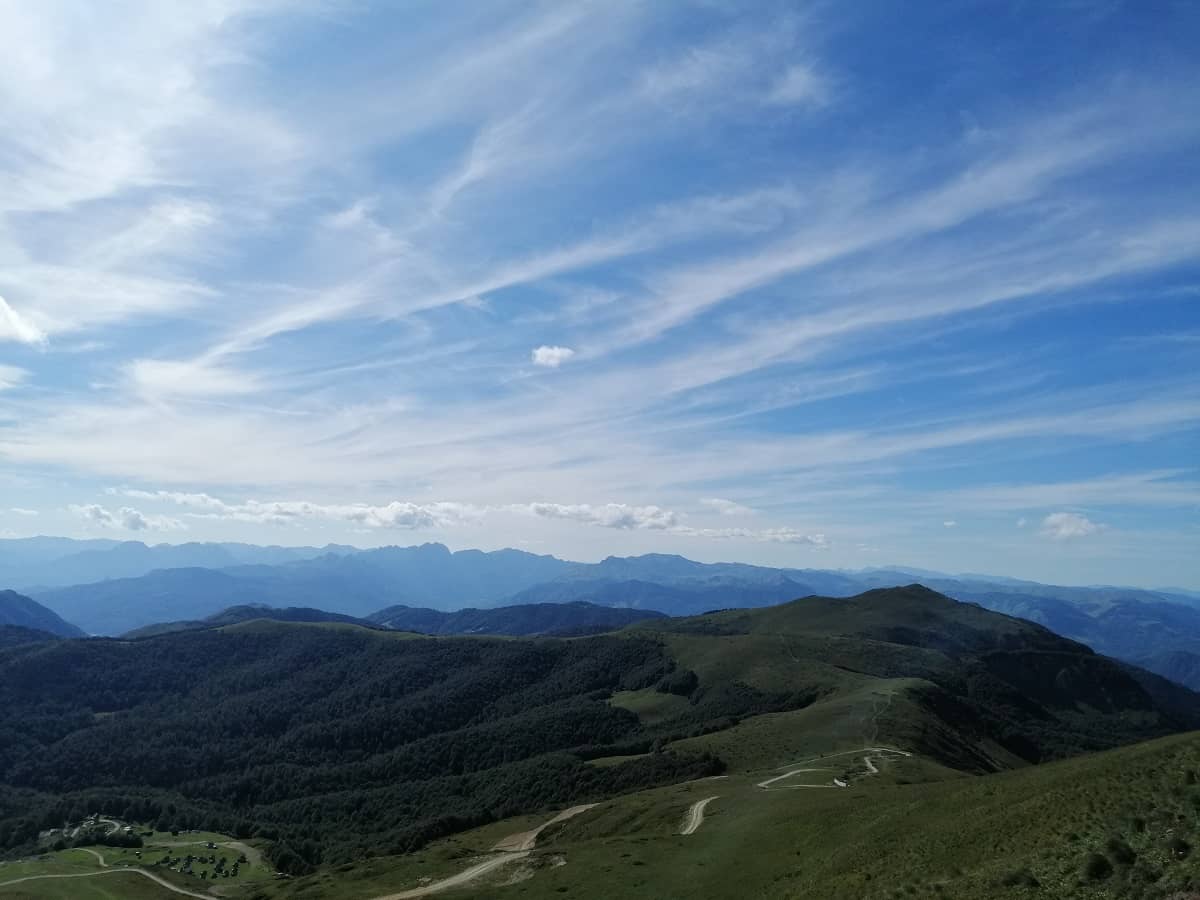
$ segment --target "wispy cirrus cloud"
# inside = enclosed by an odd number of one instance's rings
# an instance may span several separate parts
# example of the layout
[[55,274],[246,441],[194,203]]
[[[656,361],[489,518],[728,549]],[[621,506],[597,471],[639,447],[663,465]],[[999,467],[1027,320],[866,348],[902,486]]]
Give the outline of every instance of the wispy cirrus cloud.
[[678,526],[679,517],[676,513],[656,506],[637,507],[614,503],[598,505],[584,504],[565,504],[541,502],[535,502],[517,509],[526,509],[535,516],[554,519],[562,519],[609,528],[668,530]]
[[[187,489],[194,499],[129,498],[136,508],[172,512],[200,539],[253,539],[288,524],[338,540],[431,530],[478,542],[532,540],[560,553],[732,552],[772,563],[821,547],[833,564],[856,566],[858,547],[936,569],[939,539],[967,566],[1003,558],[1067,572],[1073,556],[1013,532],[1017,515],[1038,524],[1049,510],[1084,510],[1142,553],[1099,561],[1117,581],[1117,566],[1180,572],[1148,523],[1182,535],[1195,487],[1196,384],[1178,372],[1196,325],[1194,275],[1200,227],[1192,206],[1200,77],[1190,63],[1093,54],[1094,40],[1049,6],[1029,15],[1018,60],[990,30],[1003,22],[954,24],[965,67],[950,79],[927,46],[892,46],[886,15],[714,4],[675,10],[637,4],[493,5],[459,17],[432,6],[397,15],[385,5],[225,0],[181,12],[129,7],[89,24],[59,8],[27,6],[0,11],[0,466],[52,493],[38,526],[103,525],[61,510],[109,481]],[[1000,82],[981,60],[1039,67],[1038,83]],[[1102,25],[1141,33],[1138,10],[1124,7]],[[121,502],[100,507],[122,529]],[[305,67],[285,64],[303,44]]]
[[754,510],[746,506],[730,500],[721,498],[710,497],[700,499],[700,504],[725,516],[741,516],[752,515]]
[[0,340],[5,340],[28,344],[39,344],[44,342],[46,337],[43,331],[12,308],[4,298],[0,296]]
[[825,79],[816,73],[812,67],[804,64],[793,64],[787,68],[772,86],[766,98],[767,103],[786,105],[822,105],[828,101],[829,89]]

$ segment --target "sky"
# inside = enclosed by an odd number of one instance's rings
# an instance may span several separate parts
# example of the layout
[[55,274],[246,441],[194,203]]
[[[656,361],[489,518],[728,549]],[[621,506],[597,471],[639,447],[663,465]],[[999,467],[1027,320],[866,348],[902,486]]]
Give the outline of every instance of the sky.
[[185,4],[0,0],[0,534],[297,544],[507,546],[583,560],[651,552],[799,567],[852,568],[897,564],[1061,582],[1200,587],[1200,5],[1179,0],[908,3],[420,2],[197,0]]

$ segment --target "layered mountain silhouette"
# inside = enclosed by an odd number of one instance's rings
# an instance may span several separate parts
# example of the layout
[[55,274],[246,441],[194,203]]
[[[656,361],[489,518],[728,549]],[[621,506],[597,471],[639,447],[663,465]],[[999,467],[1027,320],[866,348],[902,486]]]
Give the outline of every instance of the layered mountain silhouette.
[[0,542],[0,571],[12,586],[34,585],[22,592],[90,634],[120,634],[164,622],[200,622],[233,606],[306,607],[364,620],[395,606],[442,612],[533,604],[586,604],[686,616],[726,607],[743,608],[771,605],[810,595],[849,596],[870,588],[905,584],[916,579],[946,595],[1034,621],[1108,655],[1142,666],[1188,685],[1200,687],[1200,601],[1188,593],[1107,587],[1061,587],[997,576],[951,575],[903,568],[839,571],[763,567],[736,563],[700,563],[677,555],[655,554],[583,564],[516,550],[453,552],[441,544],[359,550],[345,547],[287,548],[229,544],[144,545],[138,543],[40,538]]

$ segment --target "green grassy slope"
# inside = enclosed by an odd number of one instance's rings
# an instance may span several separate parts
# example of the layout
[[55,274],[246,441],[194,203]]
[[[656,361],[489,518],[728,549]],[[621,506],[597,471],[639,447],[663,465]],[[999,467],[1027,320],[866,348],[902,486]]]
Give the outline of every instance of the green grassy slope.
[[[1050,897],[1162,898],[1200,886],[1200,866],[1194,851],[1200,841],[1200,784],[1200,736],[1189,734],[1092,756],[976,778],[910,785],[865,782],[847,791],[752,792],[714,783],[691,788],[672,805],[677,813],[693,795],[722,794],[701,830],[686,838],[669,834],[670,817],[656,824],[631,802],[617,802],[604,817],[567,826],[545,851],[569,852],[576,869],[571,895],[613,897],[659,896],[801,898],[943,897],[947,898]],[[551,896],[561,884],[552,876],[530,881],[528,889],[496,891],[495,898]],[[602,893],[578,888],[593,881],[584,868],[594,867],[606,886]],[[632,866],[629,859],[655,860],[654,865]]]
[[[752,778],[709,779],[617,798],[545,833],[533,854],[476,883],[436,896],[498,900],[545,900],[564,897],[603,900],[688,897],[692,900],[833,900],[1047,898],[1058,900],[1189,900],[1200,887],[1200,783],[1200,735],[1192,733],[1085,757],[984,776],[950,778],[917,757],[888,763],[878,777],[863,777],[846,790],[761,790]],[[314,900],[361,900],[423,884],[485,859],[498,833],[528,827],[527,820],[496,825],[429,846],[421,855],[378,859],[343,871],[264,888],[269,897],[308,897]],[[702,826],[693,835],[678,834],[691,803],[714,795]],[[816,760],[813,765],[845,766],[845,761]]]
[[[840,747],[873,742],[899,744],[959,769],[984,772],[1111,747],[1200,726],[1200,698],[1188,691],[1167,689],[1153,676],[1136,672],[1032,623],[954,601],[919,586],[873,591],[848,599],[808,598],[773,608],[724,611],[703,616],[641,623],[632,633],[660,636],[680,668],[695,671],[700,686],[690,696],[691,705],[716,708],[739,691],[777,700],[790,694],[796,702],[777,702],[772,713],[804,707],[804,715],[792,715],[812,746]],[[690,741],[687,746],[707,745],[719,753],[746,756],[734,734]],[[653,722],[660,731],[671,733],[672,717],[656,711]],[[748,758],[745,764],[770,763],[770,754]],[[676,709],[674,719],[686,724],[686,712]]]

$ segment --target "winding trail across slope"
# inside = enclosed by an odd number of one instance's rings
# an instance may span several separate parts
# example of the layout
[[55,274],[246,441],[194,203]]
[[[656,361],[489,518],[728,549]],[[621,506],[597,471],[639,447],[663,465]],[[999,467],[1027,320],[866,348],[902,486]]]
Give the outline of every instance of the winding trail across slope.
[[177,886],[154,874],[144,869],[136,868],[110,868],[95,872],[64,874],[55,874],[28,876],[10,881],[0,882],[0,888],[32,881],[52,879],[66,879],[87,878],[126,873],[139,875],[148,878],[163,887],[175,893],[203,900],[214,900],[213,895],[193,892]]
[[462,886],[494,870],[529,856],[529,851],[523,850],[494,857],[469,868],[455,875],[434,883],[402,892],[376,898],[372,900],[408,900],[421,897]]
[[714,800],[719,799],[719,795],[714,795],[703,799],[693,804],[689,809],[683,826],[680,832],[681,835],[690,835],[697,831],[704,821],[705,815],[705,810],[708,804]]
[[873,761],[877,759],[882,760],[887,759],[889,754],[911,758],[912,753],[893,748],[879,747],[865,747],[854,750],[840,752],[802,761],[794,764],[798,768],[790,768],[782,774],[767,779],[757,784],[758,788],[765,790],[828,788],[845,787],[844,783],[840,784],[836,782],[825,784],[801,784],[773,786],[778,782],[806,772],[833,771],[827,767],[819,768],[804,768],[805,764],[827,760],[842,756],[851,756],[864,752],[863,760],[870,775],[877,775],[879,771]]
[[878,741],[879,721],[880,716],[890,708],[895,695],[894,691],[889,690],[886,695],[887,699],[885,703],[881,706],[873,700],[873,706],[871,718],[871,734],[867,739],[869,743],[873,744]]
[[[832,769],[826,768],[796,768],[758,783],[756,786],[762,789],[769,789],[772,784],[792,777],[796,775],[804,773],[833,771]],[[833,785],[819,784],[821,785],[790,785],[786,787],[832,787]]]
[[598,804],[587,804],[568,808],[532,830],[513,834],[500,841],[491,849],[499,854],[476,864],[457,874],[433,883],[401,892],[374,898],[371,900],[411,900],[465,885],[501,867],[526,858],[535,847],[539,835],[550,826],[574,817],[595,807]]
[[555,824],[572,818],[595,807],[598,804],[587,804],[568,808],[536,828],[526,832],[522,832],[511,835],[503,839],[493,846],[492,851],[512,852],[527,851],[534,849],[538,836],[546,829]]

